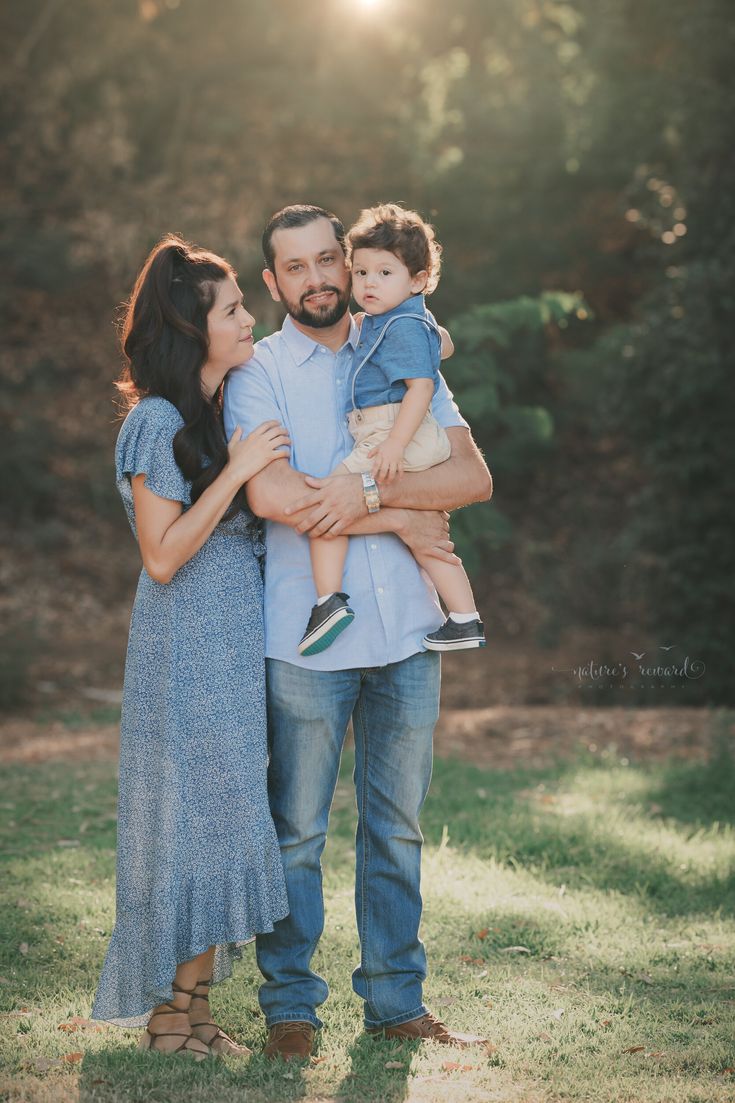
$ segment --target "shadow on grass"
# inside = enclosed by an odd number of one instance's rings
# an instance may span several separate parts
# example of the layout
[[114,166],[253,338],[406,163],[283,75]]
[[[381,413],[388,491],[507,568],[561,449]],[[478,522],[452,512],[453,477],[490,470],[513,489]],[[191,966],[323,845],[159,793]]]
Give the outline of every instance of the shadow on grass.
[[688,764],[685,769],[678,765],[663,768],[659,782],[652,782],[647,794],[652,803],[658,806],[661,817],[674,819],[681,823],[694,826],[735,825],[735,760],[730,753],[723,750],[708,762]]
[[347,1103],[399,1103],[407,1097],[411,1060],[421,1047],[419,1042],[388,1042],[371,1038],[361,1032],[349,1049],[350,1072],[345,1075],[336,1093],[339,1098]]
[[[566,762],[546,771],[482,771],[464,762],[440,759],[422,821],[428,844],[438,845],[447,826],[452,847],[484,860],[493,859],[509,869],[521,869],[546,884],[615,891],[655,915],[704,917],[735,908],[735,862],[725,836],[734,817],[735,767],[725,742],[710,763],[686,762],[622,770],[618,765],[589,759]],[[99,913],[98,895],[111,892],[114,869],[114,769],[111,763],[67,766],[15,767],[4,780],[2,809],[6,837],[16,846],[6,867],[7,883],[15,884],[0,913],[4,947],[0,952],[0,968],[14,972],[26,1000],[44,1000],[47,972],[52,969],[58,985],[87,994],[101,964],[110,930],[97,931],[84,915]],[[327,863],[341,884],[350,885],[353,875],[351,848],[355,816],[349,777],[352,762],[349,752],[345,758],[329,836],[340,844],[327,851]],[[500,924],[499,942],[524,944],[532,954],[555,954],[559,949],[563,926],[538,924],[519,917],[513,928]],[[582,813],[563,806],[565,794],[583,798],[617,771],[617,781]],[[352,926],[340,938],[349,957],[355,932]],[[684,847],[685,860],[674,861],[668,847]],[[495,937],[492,931],[477,957],[491,951]],[[706,862],[697,860],[697,840],[708,853]],[[635,830],[620,834],[628,820],[636,822]],[[27,942],[30,951],[19,956],[18,946]],[[75,842],[73,848],[59,847],[59,842]]]
[[34,765],[14,765],[4,770],[0,787],[2,810],[0,817],[0,847],[6,859],[36,854],[42,847],[115,849],[117,806],[116,766],[108,761],[68,765],[57,761]]
[[[655,914],[675,916],[706,916],[735,907],[735,861],[726,858],[726,841],[715,825],[731,820],[735,771],[729,755],[707,764],[681,763],[635,770],[636,785],[626,790],[627,774],[615,791],[583,814],[559,806],[559,795],[599,783],[609,772],[603,764],[582,760],[537,773],[481,771],[463,762],[437,761],[434,783],[422,820],[428,843],[438,844],[447,825],[452,847],[512,869],[521,869],[547,884],[582,890],[613,890]],[[58,982],[73,991],[86,992],[101,963],[109,935],[109,919],[85,919],[100,913],[96,894],[111,892],[114,872],[114,825],[109,819],[114,793],[114,771],[97,763],[92,767],[17,768],[5,784],[17,819],[5,827],[26,859],[8,862],[6,882],[15,884],[0,913],[4,947],[0,952],[0,968],[14,971],[26,1000],[44,999],[45,973],[52,969]],[[348,773],[351,763],[347,755],[341,781],[342,799],[333,812],[331,838],[339,844],[327,851],[327,864],[345,887],[351,883],[354,816]],[[523,943],[534,953],[556,953],[561,927],[540,931],[529,921],[501,934],[506,944]],[[707,862],[697,860],[696,830],[705,829],[714,849]],[[73,849],[59,848],[57,844],[78,830],[81,815],[89,824]],[[635,815],[638,828],[621,837],[618,829]],[[685,848],[685,860],[675,862],[668,850],[676,844]],[[345,953],[350,953],[353,928],[345,934]],[[18,945],[29,944],[27,956],[18,955]]]
[[[605,765],[585,760],[565,763],[545,772],[489,772],[452,759],[439,762],[421,822],[428,842],[438,845],[446,829],[453,845],[479,857],[526,870],[548,882],[642,896],[651,909],[665,915],[697,915],[735,907],[735,848],[730,847],[728,860],[722,831],[730,832],[735,796],[735,769],[730,757],[710,764],[686,763],[637,769],[630,793],[622,781],[616,791],[585,794],[585,780],[592,787],[608,777]],[[710,862],[698,862],[693,853],[677,862],[672,855],[676,846],[685,849],[696,841],[718,847]],[[575,801],[590,805],[581,812],[575,811]]]
[[247,1059],[222,1061],[214,1058],[199,1062],[185,1058],[137,1052],[132,1041],[130,1050],[110,1049],[85,1054],[79,1080],[79,1103],[116,1103],[133,1099],[164,1103],[179,1099],[188,1103],[235,1103],[245,1099],[250,1103],[289,1103],[303,1098],[308,1090],[303,1067],[296,1063],[272,1062],[257,1054]]
[[[613,941],[606,938],[615,915],[607,914],[599,924],[595,918],[563,917],[558,912],[537,910],[533,918],[528,918],[526,901],[509,900],[484,914],[458,908],[455,900],[433,899],[429,909],[429,923],[433,931],[433,945],[440,944],[444,968],[459,974],[459,990],[466,995],[474,992],[479,998],[486,998],[488,986],[503,978],[512,984],[542,967],[548,979],[567,975],[583,985],[585,993],[612,991],[641,999],[669,999],[680,1002],[685,993],[690,997],[718,994],[725,1004],[732,1005],[735,995],[734,960],[722,946],[701,942],[695,924],[690,935],[668,943],[658,938],[655,953],[645,935],[645,922],[636,921],[636,938]],[[454,997],[447,1004],[462,1007]],[[485,920],[489,925],[479,928],[479,924]],[[463,1029],[459,1023],[450,1023],[458,1029]],[[455,1008],[447,1016],[455,1017]]]

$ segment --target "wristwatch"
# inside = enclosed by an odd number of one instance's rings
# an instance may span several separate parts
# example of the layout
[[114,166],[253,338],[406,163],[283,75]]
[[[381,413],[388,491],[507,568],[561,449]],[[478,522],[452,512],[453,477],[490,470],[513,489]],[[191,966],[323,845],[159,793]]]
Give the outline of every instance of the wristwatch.
[[364,497],[369,515],[379,511],[381,505],[378,487],[370,472],[361,472]]

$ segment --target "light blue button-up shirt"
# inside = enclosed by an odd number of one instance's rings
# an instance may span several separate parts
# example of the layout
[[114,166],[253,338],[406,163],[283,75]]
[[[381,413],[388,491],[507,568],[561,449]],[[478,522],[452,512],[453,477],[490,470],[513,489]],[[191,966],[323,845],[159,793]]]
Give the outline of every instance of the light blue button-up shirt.
[[[396,662],[422,650],[422,637],[444,622],[434,589],[403,542],[392,533],[350,537],[343,588],[349,595],[356,619],[327,650],[311,657],[300,657],[297,648],[316,597],[311,568],[308,538],[283,523],[266,521],[265,616],[266,656],[318,671],[380,666]],[[333,471],[355,446],[347,426],[351,389],[350,371],[360,332],[353,321],[348,341],[336,354],[301,332],[287,315],[281,330],[258,342],[252,359],[229,374],[225,391],[225,427],[228,438],[239,424],[245,436],[265,420],[276,419],[286,427],[292,440],[291,464],[297,471],[323,477]],[[443,379],[432,403],[432,413],[443,427],[466,426]]]

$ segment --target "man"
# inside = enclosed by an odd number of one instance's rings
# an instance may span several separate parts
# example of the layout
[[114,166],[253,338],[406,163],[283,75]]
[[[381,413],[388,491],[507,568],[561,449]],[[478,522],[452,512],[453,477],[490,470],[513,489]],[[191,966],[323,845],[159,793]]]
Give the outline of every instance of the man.
[[[353,989],[363,1000],[366,1031],[380,1037],[430,1038],[458,1046],[483,1040],[453,1033],[429,1013],[421,998],[427,960],[418,933],[421,914],[419,814],[430,782],[433,731],[439,708],[439,654],[422,650],[422,637],[444,621],[438,603],[420,573],[412,551],[455,562],[444,511],[491,497],[491,477],[443,381],[431,410],[448,433],[453,451],[446,463],[378,487],[359,474],[324,479],[354,446],[347,428],[351,361],[360,333],[349,313],[350,279],[343,251],[344,229],[337,217],[318,207],[296,205],[274,214],[264,232],[265,280],[271,296],[288,311],[281,331],[259,342],[254,357],[227,382],[224,421],[228,437],[239,424],[244,434],[270,418],[286,425],[292,442],[290,460],[275,461],[246,485],[251,510],[266,520],[267,557],[265,607],[270,759],[269,794],[286,876],[290,913],[271,933],[257,936],[257,960],[265,981],[258,996],[269,1028],[266,1055],[308,1058],[320,1020],[315,1011],[328,997],[327,983],[309,968],[324,921],[320,862],[346,729],[352,717],[356,751],[355,779],[358,809],[355,897],[362,958],[353,975]],[[299,639],[314,598],[307,534],[350,534],[344,584],[362,627],[360,634],[346,630],[327,651],[306,659],[298,654]]]

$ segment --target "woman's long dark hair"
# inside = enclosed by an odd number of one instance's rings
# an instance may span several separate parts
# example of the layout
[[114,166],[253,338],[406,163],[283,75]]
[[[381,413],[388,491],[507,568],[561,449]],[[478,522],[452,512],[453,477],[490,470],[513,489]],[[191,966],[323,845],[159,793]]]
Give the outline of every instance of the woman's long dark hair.
[[[200,373],[208,355],[207,317],[214,303],[218,284],[235,273],[227,261],[213,253],[197,248],[176,235],[167,235],[152,250],[137,279],[126,307],[122,325],[121,342],[127,363],[116,385],[127,406],[132,408],[142,397],[157,396],[165,398],[177,408],[185,423],[172,440],[174,457],[185,478],[192,483],[191,499],[193,503],[222,471],[229,457],[222,421],[222,386],[210,399],[203,391]],[[245,493],[242,487],[224,517],[230,517],[246,504]]]

